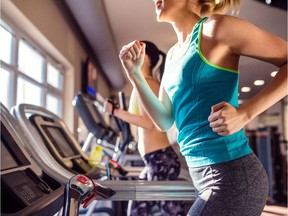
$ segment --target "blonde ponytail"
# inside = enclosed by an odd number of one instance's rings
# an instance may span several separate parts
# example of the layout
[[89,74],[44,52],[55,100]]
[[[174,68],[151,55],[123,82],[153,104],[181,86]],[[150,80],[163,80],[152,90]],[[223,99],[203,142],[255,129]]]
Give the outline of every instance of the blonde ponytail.
[[201,5],[201,14],[204,15],[218,14],[222,14],[226,13],[231,7],[232,13],[232,15],[235,11],[238,12],[239,10],[240,4],[240,0],[199,0],[199,4]]

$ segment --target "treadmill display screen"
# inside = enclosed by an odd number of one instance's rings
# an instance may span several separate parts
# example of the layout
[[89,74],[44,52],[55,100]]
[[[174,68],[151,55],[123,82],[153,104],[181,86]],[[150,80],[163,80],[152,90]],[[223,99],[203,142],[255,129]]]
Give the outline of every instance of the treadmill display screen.
[[1,171],[13,168],[20,166],[19,165],[2,141],[1,139]]
[[51,126],[42,126],[44,130],[47,134],[48,136],[51,140],[54,146],[60,154],[61,156],[66,158],[69,157],[77,155],[73,150],[71,144],[68,143],[70,142],[69,140],[64,134],[64,132],[60,129],[62,128]]

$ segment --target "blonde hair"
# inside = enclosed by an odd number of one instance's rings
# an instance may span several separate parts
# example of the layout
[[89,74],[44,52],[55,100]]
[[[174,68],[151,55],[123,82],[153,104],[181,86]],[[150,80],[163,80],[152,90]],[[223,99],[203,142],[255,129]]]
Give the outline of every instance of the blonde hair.
[[201,14],[204,15],[218,14],[222,14],[226,13],[231,7],[232,13],[233,14],[236,10],[237,14],[239,12],[240,2],[242,0],[199,0],[199,4],[201,5]]

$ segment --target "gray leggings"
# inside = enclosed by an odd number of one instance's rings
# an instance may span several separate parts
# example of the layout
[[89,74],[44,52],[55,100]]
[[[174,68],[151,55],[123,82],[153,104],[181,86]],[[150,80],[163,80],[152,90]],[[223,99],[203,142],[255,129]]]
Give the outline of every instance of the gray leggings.
[[198,196],[188,213],[189,216],[260,216],[265,205],[268,194],[268,179],[265,171],[261,163],[253,152],[250,154],[235,160],[223,163],[203,167],[193,168],[189,168],[190,174],[193,181],[194,185],[198,192]]

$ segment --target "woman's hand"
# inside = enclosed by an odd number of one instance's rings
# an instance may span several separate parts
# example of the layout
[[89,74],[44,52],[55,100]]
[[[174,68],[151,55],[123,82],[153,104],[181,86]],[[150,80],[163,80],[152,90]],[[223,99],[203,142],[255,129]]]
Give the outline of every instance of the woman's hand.
[[119,57],[126,72],[129,79],[135,73],[139,72],[143,64],[145,55],[145,43],[142,43],[137,40],[135,41],[134,41],[125,46],[123,46],[120,52]]
[[209,117],[208,118],[209,123],[210,121],[210,126],[214,132],[221,136],[226,136],[235,133],[240,130],[249,122],[247,117],[245,113],[239,108],[238,109],[226,102],[221,102],[211,107],[211,113]]

